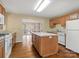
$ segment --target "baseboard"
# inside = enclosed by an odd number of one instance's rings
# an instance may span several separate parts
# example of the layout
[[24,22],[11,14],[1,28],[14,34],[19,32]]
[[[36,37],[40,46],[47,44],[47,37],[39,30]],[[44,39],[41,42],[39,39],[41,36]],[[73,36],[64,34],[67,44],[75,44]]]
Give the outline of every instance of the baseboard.
[[62,47],[66,47],[66,46],[60,43],[57,44],[64,46]]
[[73,52],[71,53],[79,54],[79,53],[75,52],[68,48],[67,49],[65,45],[58,43],[60,45],[64,47],[69,51]]
[[16,41],[16,43],[23,42],[21,41]]
[[68,50],[72,52],[73,53],[79,54],[79,53],[75,52],[68,48],[65,48]]

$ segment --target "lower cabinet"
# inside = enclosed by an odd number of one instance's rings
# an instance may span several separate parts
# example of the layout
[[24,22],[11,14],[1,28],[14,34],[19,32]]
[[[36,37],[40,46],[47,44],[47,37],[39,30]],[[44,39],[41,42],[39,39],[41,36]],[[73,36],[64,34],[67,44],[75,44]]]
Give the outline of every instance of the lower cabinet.
[[5,53],[4,47],[5,49],[4,44],[4,38],[2,38],[4,37],[0,38],[0,58],[3,58],[4,56],[4,51]]
[[0,58],[4,57],[3,56],[3,48],[4,47],[0,46]]
[[12,46],[14,46],[16,42],[16,33],[12,33]]

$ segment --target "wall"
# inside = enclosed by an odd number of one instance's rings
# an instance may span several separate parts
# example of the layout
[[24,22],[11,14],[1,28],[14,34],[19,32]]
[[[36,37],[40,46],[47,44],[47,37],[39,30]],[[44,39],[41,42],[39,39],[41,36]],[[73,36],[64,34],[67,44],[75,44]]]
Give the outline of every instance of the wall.
[[26,15],[22,15],[18,14],[7,13],[7,31],[16,32],[17,34],[17,40],[18,42],[22,41],[22,38],[24,26],[22,20],[22,19],[26,19],[26,21],[29,21],[30,18],[32,21],[37,21],[41,22],[42,27],[42,31],[48,31],[49,29],[49,20],[46,18],[34,17],[30,17]]

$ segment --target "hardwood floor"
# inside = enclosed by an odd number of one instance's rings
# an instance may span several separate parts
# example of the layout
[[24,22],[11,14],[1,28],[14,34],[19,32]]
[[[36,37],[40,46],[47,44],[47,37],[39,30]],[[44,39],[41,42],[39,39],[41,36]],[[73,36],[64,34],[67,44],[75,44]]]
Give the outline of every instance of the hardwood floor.
[[17,43],[13,48],[12,52],[10,57],[13,58],[36,58],[41,56],[36,52],[36,51],[34,47],[30,46],[31,47],[25,46],[23,46],[22,43]]
[[[31,40],[25,42],[24,40],[24,43],[18,42],[20,43],[16,43],[12,50],[12,52],[10,56],[10,58],[41,58],[41,57],[33,46]],[[46,57],[44,58],[78,58],[79,56],[79,54],[77,54],[73,52],[68,50],[63,46],[59,44],[59,50],[57,54]]]
[[[16,44],[13,48],[10,58],[41,58],[41,56],[40,56],[32,45],[28,45],[31,47],[25,46],[24,47],[22,43],[16,43]],[[79,56],[79,55],[73,52],[71,52],[61,45],[59,45],[59,50],[57,54],[46,57],[47,58],[78,58]]]

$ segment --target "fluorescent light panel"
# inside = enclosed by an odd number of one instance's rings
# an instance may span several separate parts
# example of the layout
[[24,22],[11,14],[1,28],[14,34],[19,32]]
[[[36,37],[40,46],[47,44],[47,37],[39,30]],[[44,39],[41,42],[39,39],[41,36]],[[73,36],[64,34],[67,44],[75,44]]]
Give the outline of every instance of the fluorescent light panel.
[[35,10],[39,7],[43,0],[39,0],[37,4],[34,9]]
[[37,6],[36,10],[37,12],[41,12],[43,10],[50,4],[50,0],[40,0],[41,4],[40,2],[39,6]]
[[42,4],[41,4],[37,10],[37,12],[40,12],[46,8],[50,3],[50,1],[48,0],[44,0]]

